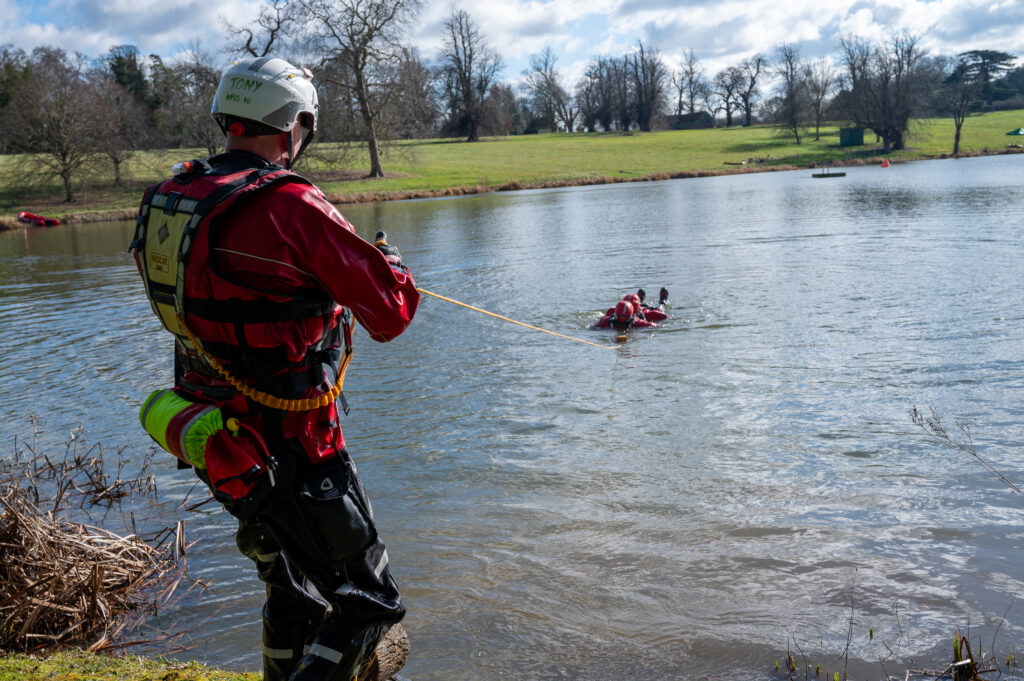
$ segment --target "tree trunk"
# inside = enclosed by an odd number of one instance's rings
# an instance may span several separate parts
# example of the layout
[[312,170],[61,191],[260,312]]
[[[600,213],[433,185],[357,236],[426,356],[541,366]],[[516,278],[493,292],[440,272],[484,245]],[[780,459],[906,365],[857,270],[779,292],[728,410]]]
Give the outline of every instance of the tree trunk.
[[120,167],[121,161],[116,158],[112,159],[114,170],[114,187],[120,187],[122,183],[120,171]]
[[955,130],[955,134],[953,152],[954,157],[959,154],[959,148],[961,133],[962,121],[956,125]]
[[371,168],[368,177],[375,178],[380,178],[384,177],[381,163],[378,143],[375,126],[375,115],[371,108],[369,91],[365,81],[365,74],[358,64],[353,64],[353,72],[356,79],[356,93],[361,115],[366,129]]
[[375,130],[371,127],[368,131],[368,148],[371,166],[369,177],[374,178],[383,178],[384,176],[380,159],[379,148],[376,137]]
[[404,667],[410,652],[410,646],[407,634],[400,623],[392,626],[376,648],[373,655],[363,666],[357,677],[364,681],[385,681],[392,678]]
[[65,202],[70,203],[74,201],[72,181],[70,171],[61,173],[61,177],[63,181],[65,190]]

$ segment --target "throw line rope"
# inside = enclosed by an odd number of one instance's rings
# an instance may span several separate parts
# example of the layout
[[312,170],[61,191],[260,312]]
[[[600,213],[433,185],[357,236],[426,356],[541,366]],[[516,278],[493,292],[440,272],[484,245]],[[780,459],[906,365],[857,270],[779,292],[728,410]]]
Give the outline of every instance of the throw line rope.
[[548,330],[506,317],[433,292],[417,287],[417,290],[421,293],[495,318],[541,332],[569,340],[593,346],[598,348],[618,350],[621,346],[616,345],[610,346],[595,343]]

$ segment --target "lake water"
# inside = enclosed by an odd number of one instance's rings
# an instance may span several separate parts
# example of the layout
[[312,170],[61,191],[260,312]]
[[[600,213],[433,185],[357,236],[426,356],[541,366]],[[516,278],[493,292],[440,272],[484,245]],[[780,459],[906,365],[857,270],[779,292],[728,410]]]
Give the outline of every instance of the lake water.
[[[345,422],[346,438],[368,487],[407,605],[412,654],[403,676],[422,680],[776,678],[775,662],[791,651],[826,673],[876,679],[910,666],[944,668],[957,626],[1001,659],[1024,652],[1024,500],[970,458],[930,442],[909,418],[913,405],[969,422],[979,455],[1024,487],[1024,156],[1005,156],[847,169],[845,179],[815,180],[805,171],[487,195],[465,198],[342,207],[363,237],[385,228],[424,288],[534,325],[604,344],[615,337],[586,328],[620,297],[642,285],[653,296],[667,285],[675,309],[663,327],[635,334],[616,352],[537,333],[426,297],[412,327],[395,342],[379,346],[361,332],[345,391],[354,409]],[[141,398],[171,382],[171,343],[152,316],[126,249],[133,225],[118,223],[0,233],[0,443],[32,435],[29,414],[36,414],[52,448],[80,423],[88,440],[139,458],[150,444],[135,419]],[[231,518],[211,505],[191,514],[175,508],[186,494],[204,498],[168,455],[156,460],[162,501],[156,522],[186,519],[192,574],[211,584],[150,624],[185,627],[193,648],[181,656],[238,669],[258,669],[260,584],[233,546]]]

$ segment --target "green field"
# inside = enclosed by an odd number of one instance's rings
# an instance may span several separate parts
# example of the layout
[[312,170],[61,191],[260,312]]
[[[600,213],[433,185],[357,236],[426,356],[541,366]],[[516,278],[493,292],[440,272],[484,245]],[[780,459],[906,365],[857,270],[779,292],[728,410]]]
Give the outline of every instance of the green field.
[[[383,163],[387,177],[373,180],[361,179],[368,166],[364,151],[323,144],[300,171],[309,176],[337,203],[544,186],[664,178],[694,174],[716,174],[830,164],[876,162],[882,149],[867,132],[864,147],[839,148],[837,125],[824,127],[820,142],[807,135],[800,146],[771,126],[736,127],[705,130],[640,133],[550,134],[486,139],[476,145],[452,140],[403,141],[386,147]],[[62,187],[55,181],[40,178],[30,181],[23,172],[30,159],[16,156],[0,156],[0,217],[12,218],[19,209],[61,217],[127,216],[134,211],[144,185],[167,176],[173,162],[205,155],[200,150],[172,150],[141,153],[123,165],[124,187],[114,188],[110,166],[100,162],[81,176],[75,204],[64,204]],[[1000,153],[1023,138],[1006,136],[1005,132],[1024,125],[1024,110],[991,113],[969,118],[964,126],[960,154]],[[954,127],[951,119],[928,119],[915,122],[907,142],[909,149],[891,154],[889,158],[898,161],[941,157],[952,152]]]
[[109,657],[76,651],[69,651],[46,658],[37,658],[24,655],[13,655],[0,658],[0,681],[258,681],[263,676],[259,673],[242,673],[213,670],[196,663],[179,663],[163,660],[152,661],[134,657]]

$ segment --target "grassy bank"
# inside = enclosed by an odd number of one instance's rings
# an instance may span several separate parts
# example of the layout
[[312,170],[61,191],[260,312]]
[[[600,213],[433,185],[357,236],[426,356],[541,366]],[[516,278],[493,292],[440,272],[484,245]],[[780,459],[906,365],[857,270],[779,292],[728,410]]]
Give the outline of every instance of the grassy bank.
[[[421,140],[396,143],[387,147],[384,162],[387,178],[370,180],[360,178],[368,163],[361,149],[343,153],[334,145],[322,145],[322,158],[311,158],[312,163],[303,170],[337,203],[466,194],[486,191],[673,178],[807,167],[879,162],[881,149],[868,132],[863,147],[839,148],[837,126],[823,128],[820,142],[806,135],[799,146],[770,126],[628,134],[551,134],[487,139],[475,145],[453,140]],[[71,219],[114,219],[132,216],[144,185],[165,177],[174,161],[205,155],[200,150],[171,150],[140,153],[123,166],[124,187],[113,188],[110,165],[101,163],[81,175],[83,179],[75,204],[64,204],[62,187],[56,182],[39,180],[27,186],[21,173],[26,157],[0,156],[0,216],[10,221],[19,209]],[[1024,110],[974,116],[965,123],[961,145],[961,155],[1000,153],[1022,138],[1005,136],[1007,131],[1024,125]],[[954,130],[952,119],[930,119],[914,122],[907,149],[888,156],[894,162],[944,157],[951,152]]]
[[0,658],[0,681],[259,681],[261,674],[228,672],[211,669],[197,663],[180,663],[164,660],[146,660],[136,657],[110,657],[78,651],[67,651],[45,658],[36,658],[24,655],[13,655]]

